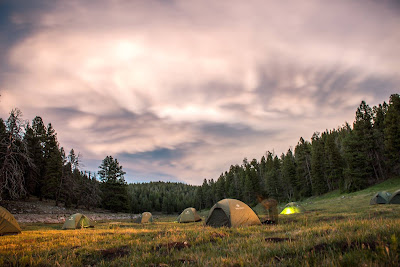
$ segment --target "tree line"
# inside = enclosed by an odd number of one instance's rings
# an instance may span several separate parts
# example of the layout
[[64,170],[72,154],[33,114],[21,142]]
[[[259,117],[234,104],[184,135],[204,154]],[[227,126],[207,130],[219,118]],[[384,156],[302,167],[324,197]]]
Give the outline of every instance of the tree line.
[[322,133],[315,132],[310,141],[300,138],[296,146],[279,156],[269,151],[258,161],[245,158],[241,164],[233,165],[216,179],[204,180],[202,186],[194,186],[181,183],[157,182],[128,184],[124,178],[125,173],[118,160],[109,155],[104,158],[97,173],[81,171],[80,154],[71,149],[67,155],[57,140],[57,135],[51,123],[46,126],[40,116],[35,117],[30,124],[23,120],[21,111],[17,109],[12,110],[7,120],[0,119],[0,199],[23,199],[32,196],[54,200],[56,205],[62,204],[66,207],[84,207],[88,209],[100,207],[115,211],[128,211],[134,213],[146,211],[158,211],[166,213],[179,212],[190,205],[200,209],[210,208],[216,202],[224,198],[236,198],[250,205],[256,204],[257,196],[269,197],[286,202],[323,194],[330,191],[353,192],[395,176],[400,176],[400,94],[393,94],[388,101],[372,108],[363,101],[357,109],[354,122]]
[[233,165],[216,180],[212,179],[204,179],[203,184],[196,191],[194,206],[198,209],[210,208],[214,203],[224,198],[237,198],[251,205],[257,204],[257,196],[270,197],[282,202],[298,200],[336,190],[343,192],[353,192],[390,178],[400,175],[400,94],[394,94],[390,96],[389,103],[385,102],[371,108],[363,100],[356,111],[355,120],[352,125],[348,123],[336,129],[328,130],[322,133],[316,132],[312,135],[310,142],[301,137],[294,149],[290,149],[279,156],[268,150],[259,161],[255,159],[250,161],[245,158],[241,164]]
[[193,197],[196,186],[188,185],[182,183],[160,182],[144,184],[127,184],[124,178],[125,172],[117,159],[107,155],[101,162],[98,173],[81,171],[81,163],[80,154],[71,149],[67,156],[57,139],[57,135],[51,123],[46,126],[41,117],[37,115],[30,124],[22,119],[22,112],[18,109],[13,109],[7,121],[0,118],[0,201],[4,199],[26,199],[32,196],[38,197],[40,201],[46,199],[54,200],[56,206],[61,205],[74,208],[83,207],[90,209],[99,207],[118,212],[128,212],[137,213],[147,211],[158,211],[166,213],[173,213],[193,205]]
[[99,184],[94,173],[80,171],[80,158],[72,148],[67,156],[62,146],[61,148],[57,140],[57,135],[51,123],[46,126],[41,117],[36,116],[33,120],[31,125],[22,119],[22,112],[18,109],[13,109],[10,113],[9,118],[5,121],[0,118],[0,200],[5,199],[24,199],[30,196],[37,196],[40,200],[47,199],[53,199],[56,205],[63,204],[67,207],[76,207],[83,206],[87,208],[92,208],[97,206],[100,202],[100,195]]

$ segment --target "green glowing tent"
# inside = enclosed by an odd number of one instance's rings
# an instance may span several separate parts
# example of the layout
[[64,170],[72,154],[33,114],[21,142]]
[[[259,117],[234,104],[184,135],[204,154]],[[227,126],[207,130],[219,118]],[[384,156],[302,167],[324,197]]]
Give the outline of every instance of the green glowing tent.
[[223,227],[221,226],[230,227],[235,227],[255,225],[262,225],[258,217],[255,213],[249,206],[242,202],[238,200],[234,199],[223,199],[215,204],[210,210],[209,215],[206,221],[206,225],[217,227]]
[[146,212],[142,213],[137,219],[136,217],[135,223],[146,223],[153,222],[153,217],[151,213],[149,212]]
[[280,214],[285,215],[299,213],[304,213],[305,211],[305,209],[299,204],[295,202],[291,202],[287,204]]
[[182,223],[193,222],[197,222],[202,220],[198,214],[195,208],[189,207],[191,208],[187,208],[178,216],[177,221],[177,222]]
[[17,221],[11,213],[4,208],[0,206],[0,236],[2,235],[6,235],[17,234],[21,233],[21,229]]
[[63,229],[79,229],[83,228],[94,227],[94,222],[91,220],[86,216],[80,213],[76,213],[76,214],[71,215],[65,222],[62,228]]
[[380,191],[373,196],[370,201],[370,205],[381,204],[386,204],[388,203],[391,196],[392,195],[388,192],[384,191]]
[[389,202],[387,203],[392,204],[400,204],[400,190],[397,190],[397,191],[393,193],[393,194],[389,200]]

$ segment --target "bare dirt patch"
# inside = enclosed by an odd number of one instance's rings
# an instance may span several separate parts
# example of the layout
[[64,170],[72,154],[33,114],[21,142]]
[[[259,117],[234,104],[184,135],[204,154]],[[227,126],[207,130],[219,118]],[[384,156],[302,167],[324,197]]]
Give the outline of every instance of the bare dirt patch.
[[294,239],[288,238],[287,238],[272,237],[268,238],[265,238],[265,241],[268,242],[276,243],[288,241],[294,241]]
[[342,220],[347,218],[343,216],[334,216],[332,217],[322,217],[317,219],[318,222],[328,222]]
[[130,247],[128,246],[120,246],[122,247],[110,248],[108,249],[104,249],[100,251],[103,259],[108,260],[113,260],[113,259],[126,256],[130,254]]
[[310,249],[310,252],[321,253],[330,250],[335,249],[339,249],[343,252],[354,249],[366,249],[374,251],[377,249],[378,243],[376,242],[363,242],[359,243],[354,241],[349,243],[344,241],[340,242],[337,242],[329,244],[325,243],[321,243],[314,246]]
[[185,241],[183,242],[172,242],[164,244],[159,244],[156,248],[156,250],[160,250],[162,248],[167,248],[168,250],[173,249],[180,250],[186,248],[190,248],[191,246],[192,245]]

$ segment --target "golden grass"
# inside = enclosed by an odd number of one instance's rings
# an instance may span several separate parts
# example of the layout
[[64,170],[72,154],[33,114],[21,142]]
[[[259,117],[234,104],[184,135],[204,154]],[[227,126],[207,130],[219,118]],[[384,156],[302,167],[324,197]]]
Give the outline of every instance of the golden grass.
[[280,216],[279,225],[269,225],[240,228],[210,228],[201,223],[178,224],[173,222],[176,216],[168,216],[158,219],[155,223],[142,225],[124,221],[119,223],[101,222],[94,229],[60,230],[62,225],[34,224],[22,224],[23,231],[21,235],[0,237],[0,266],[161,266],[335,266],[400,266],[399,254],[400,222],[400,205],[369,205],[369,192],[362,194],[347,195],[344,199],[340,195],[329,198],[307,200],[302,203],[308,211],[303,214]]

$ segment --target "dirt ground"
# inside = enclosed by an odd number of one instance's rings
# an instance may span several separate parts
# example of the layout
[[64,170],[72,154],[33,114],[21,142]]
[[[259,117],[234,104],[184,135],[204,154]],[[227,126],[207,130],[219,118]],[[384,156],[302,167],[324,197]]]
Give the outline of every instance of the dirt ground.
[[23,223],[34,223],[38,222],[45,223],[64,223],[69,216],[76,213],[83,213],[91,219],[96,221],[113,220],[126,220],[133,219],[138,215],[126,213],[112,213],[109,211],[101,209],[88,210],[81,208],[76,209],[74,208],[66,208],[61,205],[55,206],[55,201],[47,200],[40,201],[37,199],[33,198],[26,201],[4,201],[0,203],[1,207],[2,206],[12,213],[18,222]]

